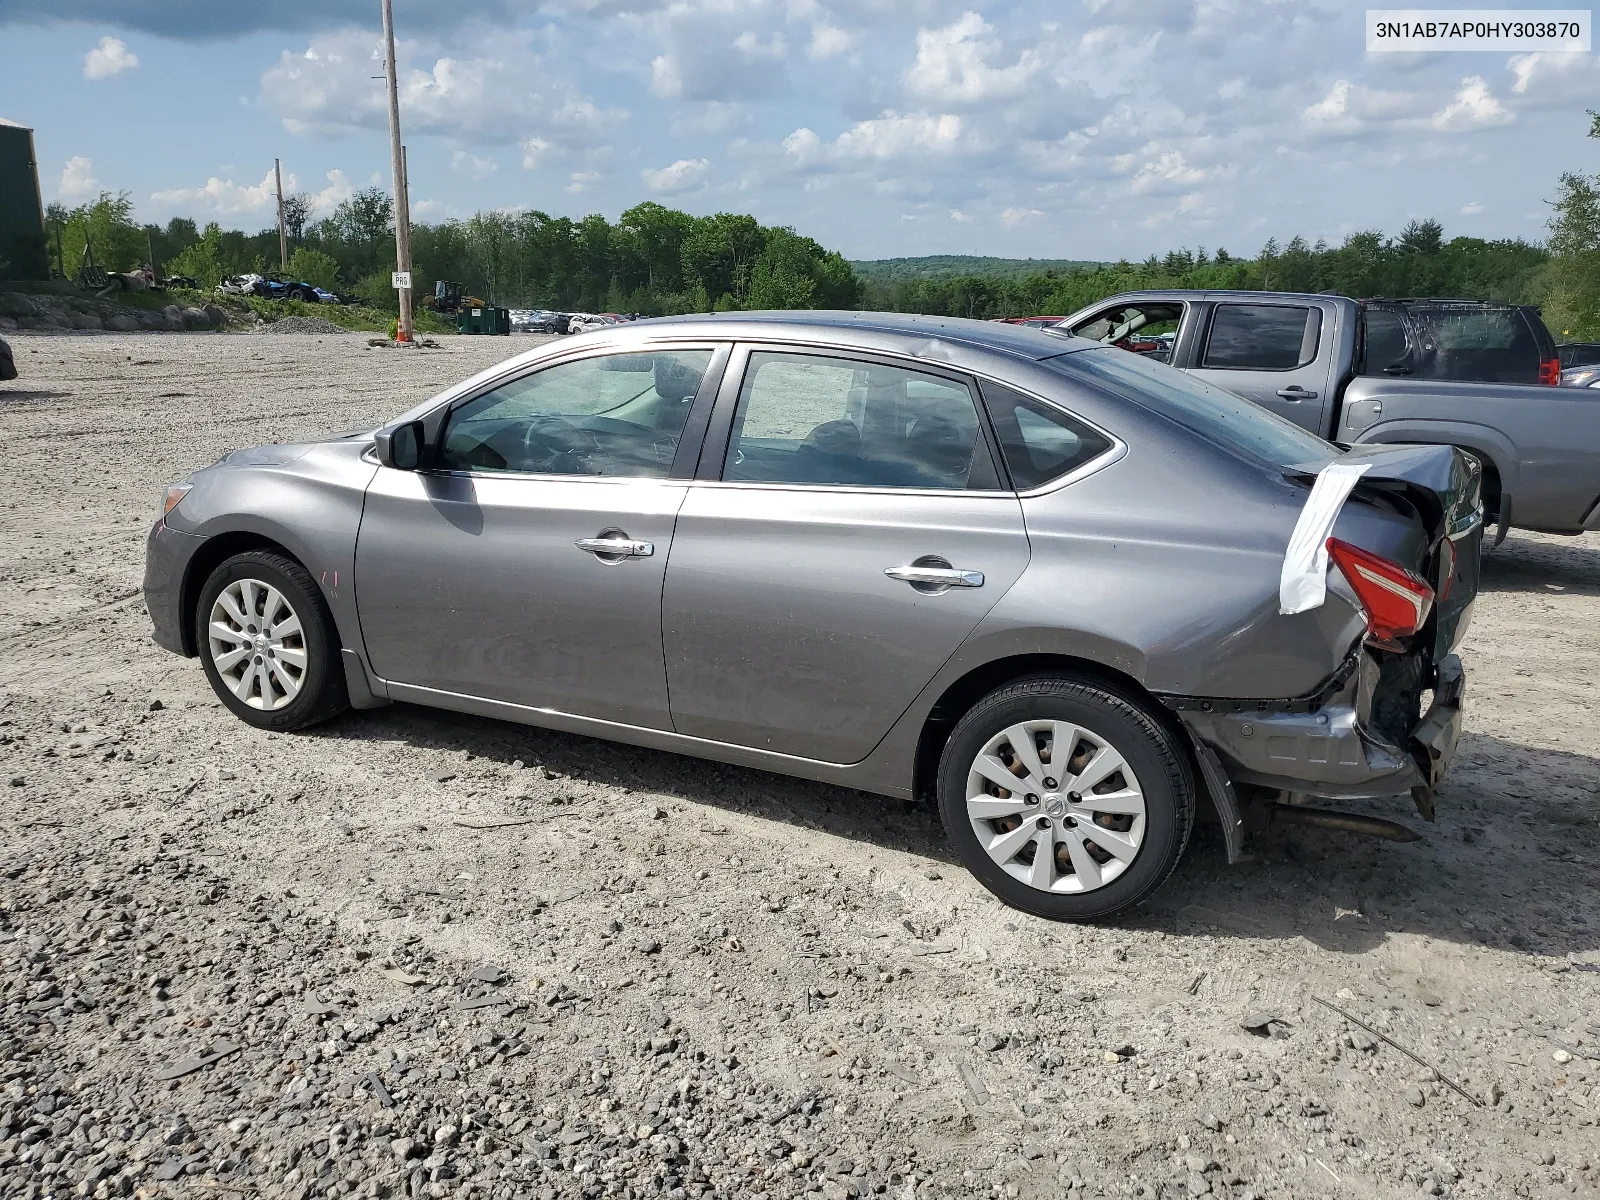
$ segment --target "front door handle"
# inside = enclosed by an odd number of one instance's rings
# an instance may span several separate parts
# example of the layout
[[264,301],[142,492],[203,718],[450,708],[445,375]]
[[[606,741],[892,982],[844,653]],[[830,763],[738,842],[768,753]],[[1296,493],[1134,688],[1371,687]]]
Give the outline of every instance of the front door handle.
[[888,577],[915,585],[928,585],[940,587],[960,587],[975,588],[984,586],[985,578],[983,572],[947,567],[913,565],[886,568],[884,572]]
[[1277,391],[1276,395],[1281,398],[1292,401],[1316,399],[1318,395],[1316,391],[1304,389],[1298,385],[1290,385]]
[[584,551],[603,557],[651,557],[654,552],[653,543],[628,539],[620,536],[603,536],[603,537],[579,539],[574,542],[575,546]]

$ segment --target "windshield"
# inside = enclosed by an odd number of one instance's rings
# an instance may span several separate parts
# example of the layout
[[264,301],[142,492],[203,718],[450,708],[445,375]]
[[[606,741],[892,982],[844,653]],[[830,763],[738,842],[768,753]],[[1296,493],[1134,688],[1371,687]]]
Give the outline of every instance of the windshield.
[[1214,443],[1244,453],[1284,469],[1320,470],[1338,456],[1338,450],[1331,444],[1262,407],[1239,396],[1147,358],[1110,347],[1068,354],[1049,361],[1053,364],[1079,372],[1115,395],[1162,413]]

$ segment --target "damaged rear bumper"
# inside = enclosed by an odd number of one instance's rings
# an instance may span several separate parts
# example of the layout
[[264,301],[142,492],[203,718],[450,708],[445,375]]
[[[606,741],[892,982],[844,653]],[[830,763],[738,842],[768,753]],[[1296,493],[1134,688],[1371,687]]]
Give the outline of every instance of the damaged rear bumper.
[[1342,799],[1392,796],[1425,789],[1417,800],[1429,816],[1432,793],[1454,758],[1462,721],[1464,673],[1459,657],[1453,654],[1441,659],[1434,673],[1432,703],[1401,744],[1380,732],[1371,722],[1373,692],[1379,671],[1370,654],[1359,652],[1353,669],[1309,703],[1209,699],[1167,699],[1198,742],[1215,754],[1230,781],[1269,789]]

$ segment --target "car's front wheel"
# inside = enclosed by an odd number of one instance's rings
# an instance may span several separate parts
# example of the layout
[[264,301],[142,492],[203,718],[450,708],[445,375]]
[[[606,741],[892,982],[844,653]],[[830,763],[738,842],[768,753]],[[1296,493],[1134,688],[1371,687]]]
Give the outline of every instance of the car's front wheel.
[[961,718],[945,746],[939,767],[938,796],[946,833],[965,864],[986,887],[1010,905],[1047,919],[1078,920],[1104,917],[1147,899],[1174,869],[1185,848],[1194,819],[1195,787],[1187,758],[1172,733],[1141,706],[1091,680],[1061,675],[1023,679],[990,692]]
[[338,641],[328,608],[310,575],[293,559],[268,551],[252,551],[229,558],[215,569],[203,587],[195,613],[196,641],[208,680],[223,703],[245,722],[263,729],[293,730],[326,720],[348,707]]

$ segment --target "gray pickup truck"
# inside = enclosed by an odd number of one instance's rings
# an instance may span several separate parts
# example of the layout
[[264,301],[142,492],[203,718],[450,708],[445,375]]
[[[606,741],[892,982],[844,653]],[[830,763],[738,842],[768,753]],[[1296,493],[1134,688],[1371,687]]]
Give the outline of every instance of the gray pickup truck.
[[1157,359],[1244,396],[1335,443],[1447,443],[1471,451],[1483,461],[1485,520],[1496,526],[1496,545],[1510,526],[1567,535],[1600,528],[1600,396],[1594,389],[1559,387],[1560,365],[1554,344],[1535,309],[1474,301],[1353,300],[1342,296],[1263,292],[1173,291],[1126,292],[1083,309],[1054,328]]

